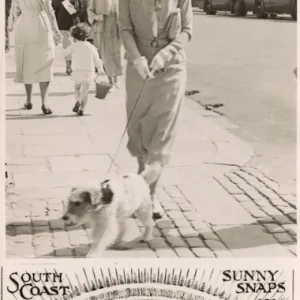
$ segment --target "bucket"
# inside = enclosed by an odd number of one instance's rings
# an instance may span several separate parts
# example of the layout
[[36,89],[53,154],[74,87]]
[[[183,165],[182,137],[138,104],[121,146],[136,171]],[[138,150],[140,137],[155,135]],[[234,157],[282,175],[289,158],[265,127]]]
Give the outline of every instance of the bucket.
[[107,95],[109,91],[112,87],[113,86],[109,83],[105,82],[101,82],[97,83],[96,81],[96,98],[101,99],[105,99],[105,98]]

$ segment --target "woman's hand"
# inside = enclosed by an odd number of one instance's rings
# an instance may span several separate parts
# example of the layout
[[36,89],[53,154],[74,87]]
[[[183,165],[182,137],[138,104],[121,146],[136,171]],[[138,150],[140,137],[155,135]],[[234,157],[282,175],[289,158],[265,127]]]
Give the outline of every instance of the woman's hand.
[[97,15],[93,18],[97,21],[103,21],[103,15],[101,14],[102,15]]
[[152,74],[154,75],[156,72],[161,70],[165,68],[167,63],[171,60],[172,56],[172,55],[168,49],[164,48],[158,52],[154,57],[150,65],[150,69]]
[[56,46],[60,44],[62,41],[63,37],[59,32],[55,34],[54,34],[53,38],[54,36],[54,41]]
[[138,58],[134,60],[133,64],[138,73],[144,80],[148,78],[152,78],[153,76],[149,68],[147,59],[146,58],[142,56],[143,57],[138,57]]

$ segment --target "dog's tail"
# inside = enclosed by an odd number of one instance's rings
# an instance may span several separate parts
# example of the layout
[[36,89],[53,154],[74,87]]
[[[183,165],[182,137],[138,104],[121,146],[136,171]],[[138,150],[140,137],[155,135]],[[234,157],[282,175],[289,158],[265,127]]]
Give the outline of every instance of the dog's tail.
[[146,165],[146,166],[144,171],[140,174],[144,179],[147,183],[149,185],[153,184],[159,177],[161,172],[162,166],[161,164],[157,163],[152,163],[154,164]]

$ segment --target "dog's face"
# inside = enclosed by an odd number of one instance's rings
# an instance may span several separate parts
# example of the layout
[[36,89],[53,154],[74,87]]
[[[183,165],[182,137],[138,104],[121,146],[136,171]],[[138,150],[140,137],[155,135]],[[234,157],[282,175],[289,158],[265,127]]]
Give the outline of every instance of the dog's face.
[[68,204],[66,212],[62,218],[65,221],[67,225],[81,225],[87,223],[91,218],[91,214],[96,211],[97,211],[106,205],[110,204],[113,198],[113,193],[109,187],[109,186],[101,187],[103,188],[99,189],[74,188],[73,188],[68,199]]

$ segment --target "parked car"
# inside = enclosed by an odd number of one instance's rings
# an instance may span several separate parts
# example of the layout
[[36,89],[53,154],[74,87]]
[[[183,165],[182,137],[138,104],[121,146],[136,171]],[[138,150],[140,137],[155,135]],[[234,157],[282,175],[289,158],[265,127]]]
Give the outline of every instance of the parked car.
[[255,0],[254,9],[253,11],[255,15],[259,18],[266,18],[269,14],[271,18],[276,18],[277,14],[290,14],[295,21],[297,18],[297,0]]
[[204,0],[203,9],[206,13],[207,14],[212,15],[216,14],[217,11],[228,11],[237,16],[244,16],[246,15],[248,11],[253,11],[254,7],[254,4],[255,0]]
[[245,16],[249,11],[254,13],[258,18],[267,18],[269,14],[271,18],[276,18],[277,14],[290,14],[295,21],[297,18],[297,0],[197,0],[197,6],[209,15],[214,15],[218,11],[228,11],[237,16]]

